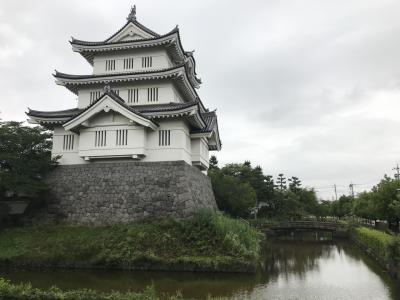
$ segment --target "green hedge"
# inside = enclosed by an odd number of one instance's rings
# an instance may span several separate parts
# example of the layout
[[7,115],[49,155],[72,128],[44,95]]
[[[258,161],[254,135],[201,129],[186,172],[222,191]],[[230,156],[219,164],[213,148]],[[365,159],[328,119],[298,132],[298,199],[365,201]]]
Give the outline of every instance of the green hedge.
[[0,232],[0,264],[12,264],[32,266],[49,266],[72,267],[84,266],[133,268],[176,269],[199,270],[239,270],[253,267],[260,256],[262,235],[246,223],[208,212],[200,212],[192,218],[184,220],[165,219],[153,222],[125,225],[95,227],[85,226],[42,226],[11,229]]
[[390,235],[380,231],[371,229],[364,227],[355,227],[352,230],[353,239],[354,238],[366,246],[372,249],[374,253],[382,259],[387,262],[397,258],[400,253],[393,246],[390,252],[389,249],[396,239],[396,238]]

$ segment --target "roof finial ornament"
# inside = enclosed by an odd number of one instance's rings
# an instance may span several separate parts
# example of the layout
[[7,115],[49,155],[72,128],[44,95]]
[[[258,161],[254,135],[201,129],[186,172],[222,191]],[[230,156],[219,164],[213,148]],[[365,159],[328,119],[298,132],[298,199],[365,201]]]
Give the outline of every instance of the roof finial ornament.
[[127,18],[128,21],[136,21],[136,6],[135,4],[132,8],[131,6],[131,10],[130,13]]

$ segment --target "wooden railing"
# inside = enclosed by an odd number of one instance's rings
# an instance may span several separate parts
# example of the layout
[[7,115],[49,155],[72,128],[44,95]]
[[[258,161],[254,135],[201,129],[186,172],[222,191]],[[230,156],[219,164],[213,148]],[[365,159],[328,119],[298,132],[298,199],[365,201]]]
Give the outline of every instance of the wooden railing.
[[284,222],[276,224],[260,225],[256,227],[260,229],[271,230],[277,230],[275,231],[284,230],[323,230],[330,231],[345,230],[346,228],[345,226],[339,223],[333,222],[328,222],[308,221],[290,221],[288,222]]

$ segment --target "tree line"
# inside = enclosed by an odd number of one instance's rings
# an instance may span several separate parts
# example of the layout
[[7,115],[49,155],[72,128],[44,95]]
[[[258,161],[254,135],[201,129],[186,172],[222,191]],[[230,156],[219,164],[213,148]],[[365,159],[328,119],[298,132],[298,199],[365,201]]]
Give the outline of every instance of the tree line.
[[369,191],[365,191],[355,196],[342,195],[336,201],[318,200],[314,189],[303,187],[300,178],[293,176],[288,178],[281,174],[274,178],[270,175],[265,175],[260,166],[253,167],[249,160],[242,163],[231,163],[219,168],[216,156],[211,156],[208,174],[211,179],[214,192],[219,209],[235,217],[249,218],[258,212],[258,217],[288,219],[299,219],[306,216],[341,218],[351,216],[372,220],[384,220],[396,226],[400,221],[400,178],[385,176],[380,182]]
[[355,216],[366,219],[373,220],[384,220],[390,223],[397,224],[400,222],[400,182],[399,178],[392,178],[386,175],[381,181],[369,191],[365,191],[355,196],[355,197],[342,195],[337,201],[322,201],[323,213],[325,215],[329,215],[341,218],[345,216]]
[[211,155],[208,175],[210,176],[214,192],[219,209],[234,217],[248,218],[256,214],[260,217],[273,218],[279,217],[293,219],[298,219],[304,216],[311,215],[320,215],[320,207],[314,190],[303,187],[300,178],[293,176],[288,178],[283,174],[279,174],[275,179],[273,176],[264,174],[262,168],[258,166],[253,167],[250,161],[246,161],[242,163],[230,163],[220,168],[216,157]]

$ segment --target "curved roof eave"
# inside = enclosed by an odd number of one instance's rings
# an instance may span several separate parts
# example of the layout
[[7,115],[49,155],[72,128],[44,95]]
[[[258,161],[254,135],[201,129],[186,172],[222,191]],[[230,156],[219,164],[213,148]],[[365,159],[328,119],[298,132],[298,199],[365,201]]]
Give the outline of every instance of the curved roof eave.
[[[193,64],[194,74],[196,78],[196,62],[193,53],[195,51],[185,51],[182,44],[179,29],[177,25],[173,30],[163,35],[159,35],[153,38],[149,38],[136,40],[112,42],[102,41],[85,41],[73,38],[70,42],[72,46],[74,51],[78,52],[93,66],[93,52],[108,51],[123,50],[131,48],[148,47],[167,45],[173,44],[175,42],[177,46],[176,51],[179,57],[181,57],[180,62],[187,60],[185,59],[192,61]],[[200,84],[201,82],[197,77],[196,79]]]
[[65,86],[74,93],[77,94],[77,85],[90,84],[98,84],[104,81],[113,82],[111,81],[118,82],[140,80],[152,80],[176,77],[181,77],[185,83],[184,85],[189,89],[193,99],[199,100],[204,111],[206,110],[200,99],[193,84],[190,79],[188,74],[189,70],[185,64],[171,68],[153,71],[137,72],[128,72],[109,74],[104,74],[76,75],[63,73],[56,70],[54,76],[57,80],[57,84]]

